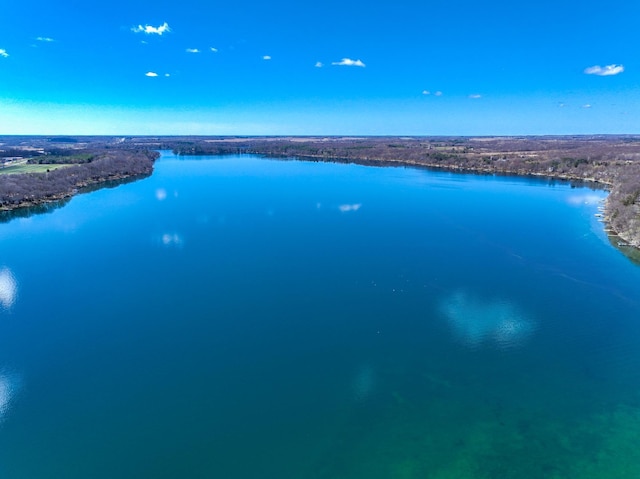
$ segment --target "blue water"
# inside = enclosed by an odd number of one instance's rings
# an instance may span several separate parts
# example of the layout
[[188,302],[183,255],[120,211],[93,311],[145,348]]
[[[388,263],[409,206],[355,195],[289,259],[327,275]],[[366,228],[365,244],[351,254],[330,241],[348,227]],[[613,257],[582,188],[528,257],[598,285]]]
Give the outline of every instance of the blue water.
[[9,479],[72,478],[532,478],[640,478],[640,268],[611,246],[595,216],[607,193],[544,180],[456,174],[415,169],[269,160],[251,156],[179,158],[165,152],[150,178],[77,196],[61,209],[0,224],[0,477]]

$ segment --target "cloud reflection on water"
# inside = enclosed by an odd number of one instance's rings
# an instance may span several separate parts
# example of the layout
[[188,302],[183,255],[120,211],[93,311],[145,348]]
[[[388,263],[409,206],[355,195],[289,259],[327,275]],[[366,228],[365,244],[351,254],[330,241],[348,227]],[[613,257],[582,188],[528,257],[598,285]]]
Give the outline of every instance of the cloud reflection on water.
[[585,204],[589,205],[593,205],[597,204],[603,200],[603,196],[591,193],[587,193],[585,194],[578,194],[572,195],[567,198],[568,203],[576,206]]
[[13,378],[5,374],[0,373],[0,423],[4,418],[9,409],[16,387],[17,381]]
[[183,238],[180,234],[176,233],[165,233],[160,236],[158,241],[162,246],[167,247],[179,247],[183,246],[184,242]]
[[446,316],[455,335],[467,346],[476,347],[486,344],[491,344],[503,347],[518,347],[534,332],[535,323],[512,301],[480,298],[470,295],[463,291],[456,291],[446,297],[440,305],[441,312]]
[[158,201],[162,201],[166,199],[167,197],[167,193],[165,189],[164,188],[160,188],[156,190],[155,194],[156,198]]
[[361,207],[362,205],[361,203],[357,203],[355,204],[343,204],[338,206],[338,209],[342,212],[358,211]]
[[14,304],[17,293],[17,283],[12,273],[7,267],[0,270],[0,306],[6,308],[10,308]]
[[[157,188],[155,191],[155,197],[158,201],[162,201],[166,200],[169,196],[169,195],[168,191],[164,188]],[[179,194],[177,190],[174,190],[172,194],[173,198],[178,198]]]

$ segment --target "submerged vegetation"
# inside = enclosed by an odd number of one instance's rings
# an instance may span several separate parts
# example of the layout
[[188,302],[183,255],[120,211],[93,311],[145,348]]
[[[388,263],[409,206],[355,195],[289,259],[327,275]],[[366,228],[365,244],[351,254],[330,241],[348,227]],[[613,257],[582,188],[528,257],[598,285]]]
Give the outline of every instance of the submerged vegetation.
[[[75,190],[93,184],[151,173],[157,153],[152,150],[169,149],[180,155],[217,155],[247,153],[284,158],[295,157],[316,161],[351,162],[374,166],[407,165],[496,174],[533,175],[599,184],[610,190],[605,212],[605,220],[619,237],[619,244],[640,247],[640,136],[598,136],[506,137],[190,137],[137,137],[123,138],[101,137],[50,138],[42,137],[0,137],[0,209],[13,209],[61,199],[72,195]],[[40,173],[2,175],[19,164],[24,167],[43,168]],[[54,170],[64,164],[64,169]]]

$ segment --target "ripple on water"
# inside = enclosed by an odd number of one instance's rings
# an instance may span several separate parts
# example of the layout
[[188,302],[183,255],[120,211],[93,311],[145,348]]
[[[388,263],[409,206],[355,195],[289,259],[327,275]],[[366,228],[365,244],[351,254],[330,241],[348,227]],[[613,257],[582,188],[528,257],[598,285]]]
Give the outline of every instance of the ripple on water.
[[0,269],[0,306],[6,308],[10,308],[14,304],[17,293],[17,283],[12,273],[7,267]]
[[535,323],[512,300],[481,298],[462,291],[456,291],[446,296],[440,305],[440,309],[447,319],[456,337],[466,345],[472,347],[478,347],[484,345],[493,345],[501,347],[518,347],[534,332]]
[[0,422],[4,419],[6,414],[8,411],[13,395],[15,388],[16,381],[11,379],[10,375],[0,374]]

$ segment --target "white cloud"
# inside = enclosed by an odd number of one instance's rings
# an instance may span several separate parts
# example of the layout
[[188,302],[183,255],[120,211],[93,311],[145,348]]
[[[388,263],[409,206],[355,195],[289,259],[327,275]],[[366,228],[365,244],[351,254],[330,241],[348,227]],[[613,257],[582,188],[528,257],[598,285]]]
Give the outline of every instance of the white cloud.
[[479,94],[472,94],[468,96],[470,97],[468,98],[473,99],[478,99],[483,97]]
[[341,66],[350,66],[365,67],[366,65],[360,60],[353,60],[349,58],[343,58],[341,61],[337,62],[332,62],[332,65]]
[[9,55],[5,49],[0,49],[0,57],[1,57],[5,58],[9,56]]
[[261,58],[264,60],[271,60],[272,58],[272,57],[268,55],[265,55]]
[[17,284],[15,279],[11,271],[7,268],[3,268],[0,272],[0,306],[3,307],[8,308],[12,306],[15,300],[17,293]]
[[145,76],[150,77],[156,77],[159,75],[155,72],[150,71],[146,73]]
[[191,53],[200,53],[200,50],[196,48],[188,48],[187,47],[186,52]]
[[620,73],[624,72],[624,66],[622,65],[610,64],[612,65],[607,65],[603,67],[599,65],[592,66],[585,69],[584,72],[586,74],[591,74],[601,76],[607,76],[616,75]]
[[356,204],[343,204],[338,206],[338,209],[342,212],[358,211],[361,207],[362,206],[361,202]]
[[160,36],[167,32],[170,32],[171,30],[167,22],[164,22],[164,24],[157,27],[154,27],[150,25],[138,25],[137,27],[133,27],[131,30],[136,33],[155,34],[160,35]]
[[423,90],[422,93],[424,95],[430,95],[431,93],[431,92],[427,90]]
[[170,74],[169,73],[165,73],[164,76],[166,77],[170,77]]
[[218,52],[218,49],[214,47],[210,47],[210,51],[216,53]]
[[433,94],[436,96],[442,96],[443,93],[441,91],[437,91]]
[[158,201],[162,201],[166,199],[167,197],[167,193],[165,189],[161,188],[160,188],[156,190],[155,194],[156,198]]
[[325,65],[321,62],[319,61],[315,63],[315,67],[317,68],[321,68]]
[[36,40],[42,42],[54,42],[55,40],[49,37],[37,37]]
[[592,105],[590,104],[585,104],[581,107],[587,109],[588,109],[592,107]]

